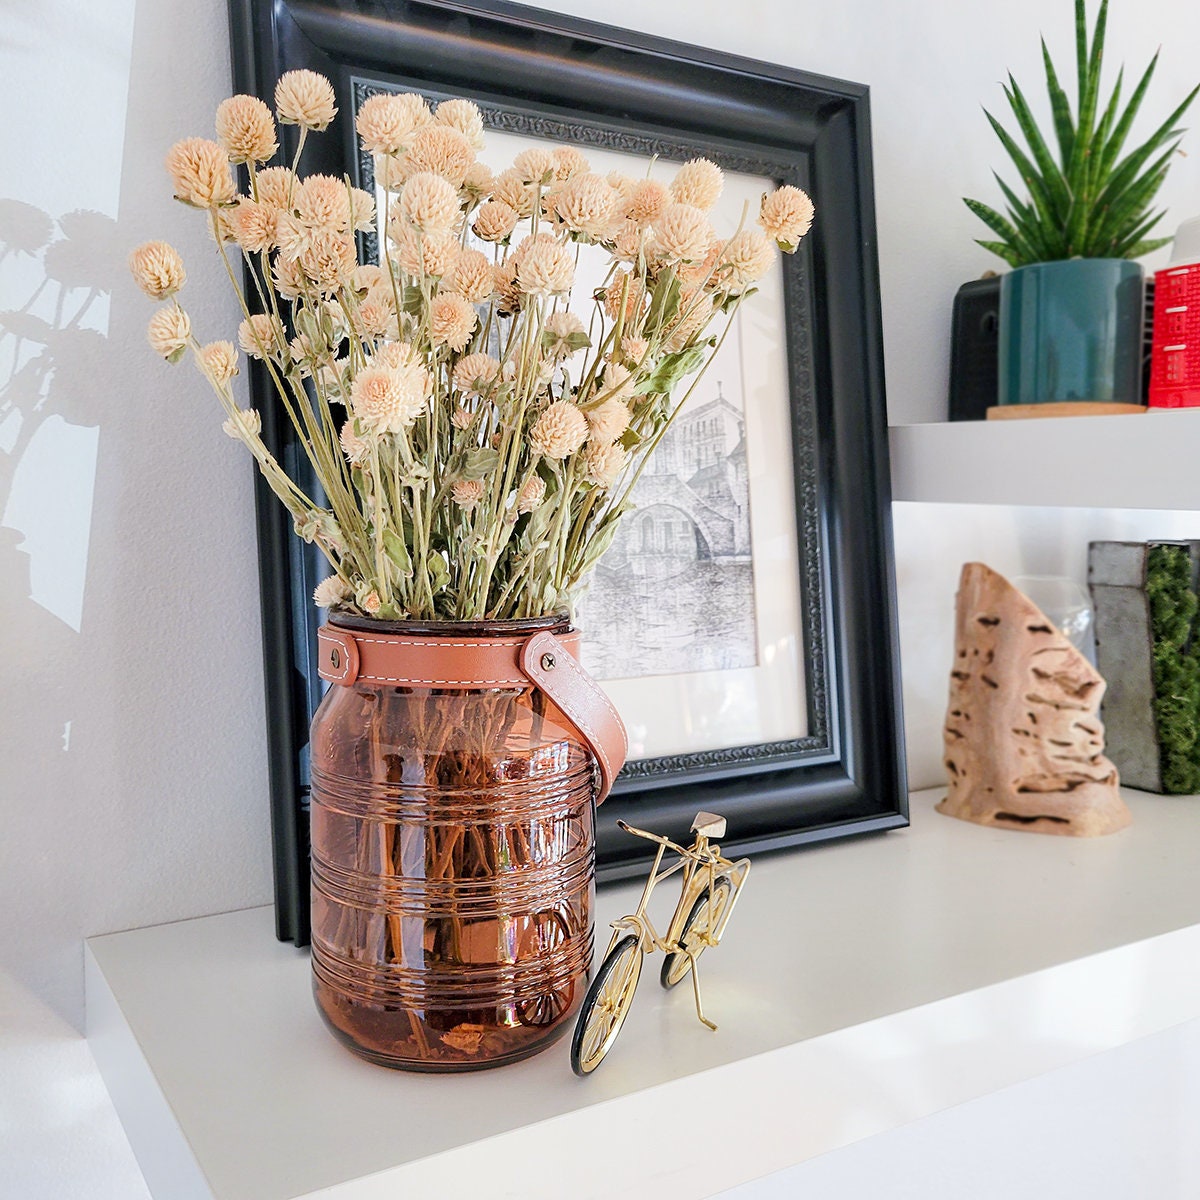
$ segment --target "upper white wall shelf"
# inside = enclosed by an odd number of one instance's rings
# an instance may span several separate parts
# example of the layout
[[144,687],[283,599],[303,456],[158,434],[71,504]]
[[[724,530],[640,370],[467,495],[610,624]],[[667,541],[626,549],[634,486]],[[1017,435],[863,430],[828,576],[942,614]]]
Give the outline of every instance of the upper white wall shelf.
[[942,423],[892,426],[890,433],[893,500],[957,503],[1178,510],[1200,509],[1200,409],[1154,410],[1142,415]]

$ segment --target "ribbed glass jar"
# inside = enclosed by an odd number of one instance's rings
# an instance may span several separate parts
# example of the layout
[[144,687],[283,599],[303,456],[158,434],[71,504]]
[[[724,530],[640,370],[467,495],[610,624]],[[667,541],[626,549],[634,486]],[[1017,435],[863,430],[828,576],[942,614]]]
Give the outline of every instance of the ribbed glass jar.
[[[359,1055],[382,1065],[420,1071],[460,1071],[500,1065],[533,1055],[567,1031],[585,991],[593,939],[594,849],[593,767],[590,751],[553,702],[531,684],[522,688],[400,687],[361,682],[330,687],[311,728],[312,958],[315,1002],[335,1036]],[[417,624],[331,616],[332,624],[378,638],[462,635],[480,637],[567,631],[566,620]]]

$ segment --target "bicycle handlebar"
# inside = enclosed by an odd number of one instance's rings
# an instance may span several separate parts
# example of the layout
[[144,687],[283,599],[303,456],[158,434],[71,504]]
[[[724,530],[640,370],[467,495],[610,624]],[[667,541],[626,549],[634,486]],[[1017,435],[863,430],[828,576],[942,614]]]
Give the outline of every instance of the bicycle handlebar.
[[622,819],[618,819],[617,823],[619,828],[628,833],[663,845],[676,851],[684,856],[694,856],[694,852],[678,845],[663,835],[659,835],[633,827]]

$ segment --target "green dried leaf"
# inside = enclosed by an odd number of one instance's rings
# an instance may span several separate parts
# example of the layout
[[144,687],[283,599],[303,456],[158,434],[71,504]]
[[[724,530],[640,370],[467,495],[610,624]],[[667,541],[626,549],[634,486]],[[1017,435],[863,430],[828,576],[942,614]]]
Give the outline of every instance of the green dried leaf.
[[392,528],[384,528],[382,538],[385,552],[388,558],[395,567],[401,576],[406,578],[411,576],[413,565],[411,556],[407,546],[402,538]]
[[687,350],[665,356],[653,373],[635,387],[635,394],[669,394],[677,383],[685,376],[699,369],[705,361],[704,348],[694,347]]
[[461,478],[469,480],[481,479],[493,472],[501,461],[498,451],[489,447],[478,447],[467,451],[460,473]]

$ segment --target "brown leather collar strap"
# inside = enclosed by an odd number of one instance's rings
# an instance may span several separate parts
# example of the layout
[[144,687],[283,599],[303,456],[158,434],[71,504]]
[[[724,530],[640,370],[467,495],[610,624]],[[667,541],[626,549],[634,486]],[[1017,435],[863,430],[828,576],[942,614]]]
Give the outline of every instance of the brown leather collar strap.
[[379,635],[327,625],[318,630],[318,669],[322,679],[346,687],[358,682],[423,687],[523,687],[532,681],[555,702],[592,750],[601,776],[597,804],[607,796],[627,754],[626,732],[619,716],[600,686],[578,662],[580,637],[577,631],[560,635],[543,632],[528,636],[486,638]]

